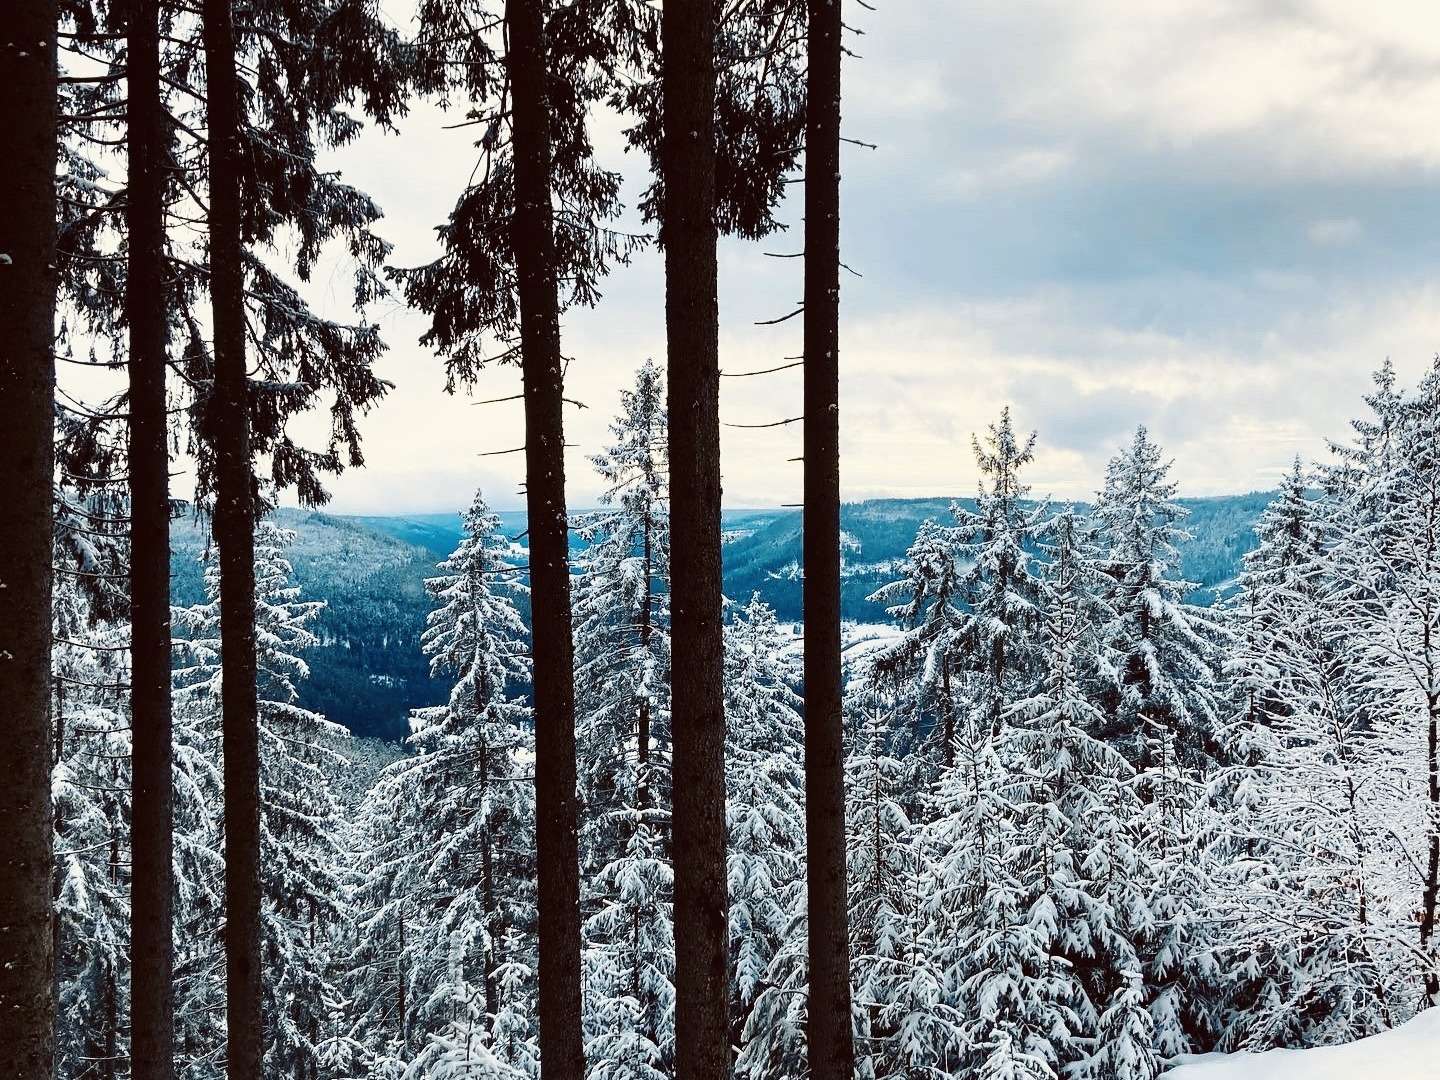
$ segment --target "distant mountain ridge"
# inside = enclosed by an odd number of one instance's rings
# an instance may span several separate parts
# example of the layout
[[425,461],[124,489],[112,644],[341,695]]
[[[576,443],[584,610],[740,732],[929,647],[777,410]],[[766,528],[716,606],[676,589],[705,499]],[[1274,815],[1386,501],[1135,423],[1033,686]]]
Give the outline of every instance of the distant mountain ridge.
[[[312,676],[303,686],[301,702],[362,735],[397,740],[406,735],[409,709],[443,702],[449,689],[445,681],[431,679],[419,642],[430,605],[422,584],[457,544],[461,535],[460,514],[378,515],[348,516],[282,508],[276,522],[298,534],[289,555],[304,596],[328,603],[316,624],[322,643],[307,656]],[[850,621],[873,623],[886,621],[885,611],[865,598],[892,575],[923,520],[949,521],[952,502],[973,508],[973,499],[880,499],[844,504],[840,518],[846,551],[842,580],[842,615]],[[797,509],[730,509],[723,514],[725,594],[741,601],[758,591],[785,621],[801,619],[801,515]],[[1191,599],[1209,604],[1217,588],[1238,574],[1243,555],[1255,546],[1253,525],[1271,493],[1178,500],[1191,512],[1185,524],[1193,538],[1181,546],[1184,576],[1202,586]],[[204,599],[201,561],[208,538],[200,526],[189,520],[177,522],[172,534],[172,574],[175,604],[192,604]],[[521,510],[500,513],[502,527],[523,546],[526,515]],[[577,553],[584,544],[576,537],[571,546]]]

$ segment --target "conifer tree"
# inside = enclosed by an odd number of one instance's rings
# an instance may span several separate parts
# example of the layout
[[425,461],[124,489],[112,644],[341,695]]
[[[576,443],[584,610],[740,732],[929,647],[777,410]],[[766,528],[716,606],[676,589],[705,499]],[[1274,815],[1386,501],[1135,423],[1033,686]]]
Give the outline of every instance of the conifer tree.
[[[344,730],[296,704],[299,684],[310,674],[301,654],[318,641],[307,625],[319,614],[323,601],[301,601],[285,551],[296,535],[265,521],[256,529],[255,550],[257,670],[260,831],[261,949],[266,975],[262,983],[266,1024],[262,1045],[267,1070],[308,1076],[318,1069],[333,1010],[341,1005],[330,979],[330,933],[347,918],[341,878],[342,815],[329,781],[336,754],[327,741]],[[183,643],[176,673],[177,701],[192,723],[213,734],[224,727],[215,705],[223,700],[224,643],[220,569],[213,564],[206,568],[207,603],[176,612]]]
[[926,519],[906,553],[901,569],[903,576],[870,594],[869,600],[887,605],[887,612],[904,630],[899,639],[874,657],[875,674],[893,682],[915,687],[924,698],[936,701],[931,712],[938,715],[935,740],[940,743],[939,763],[947,768],[954,765],[957,709],[964,707],[957,699],[952,675],[963,618],[959,597],[961,584],[956,555],[957,540],[954,529]]
[[128,187],[126,197],[128,260],[125,283],[129,384],[130,589],[133,754],[133,909],[147,914],[134,922],[132,959],[133,1071],[136,1080],[164,1080],[174,1073],[172,864],[173,830],[169,547],[170,496],[166,379],[169,326],[165,272],[165,204],[168,192],[165,164],[169,149],[161,87],[160,0],[135,0],[130,4],[126,46]]
[[955,642],[960,662],[968,676],[972,709],[978,708],[987,719],[992,737],[999,735],[1004,712],[1032,685],[1043,653],[1036,632],[1040,611],[1039,575],[1033,552],[1047,509],[1027,504],[1029,486],[1021,480],[1021,470],[1033,461],[1034,433],[1022,440],[1016,436],[1007,406],[997,424],[990,424],[985,440],[972,436],[972,446],[981,477],[974,512],[955,505],[955,559],[966,568],[959,577],[959,595],[967,610]]
[[621,414],[611,425],[613,444],[591,460],[607,486],[601,497],[602,509],[585,516],[577,525],[586,547],[581,557],[574,601],[579,758],[582,764],[581,787],[588,805],[583,859],[597,869],[624,851],[628,836],[615,828],[614,811],[628,805],[660,825],[668,822],[670,726],[670,638],[668,473],[664,379],[657,366],[647,361],[639,370],[632,388],[621,393]]
[[730,898],[731,1013],[739,1035],[770,975],[771,968],[791,933],[797,912],[802,909],[805,862],[802,701],[794,689],[799,677],[772,609],[757,594],[731,617],[726,636],[727,797],[728,832],[727,865]]
[[716,189],[716,10],[711,0],[695,0],[661,10],[662,129],[659,172],[663,182],[660,228],[665,257],[673,564],[672,699],[674,742],[672,754],[676,943],[676,1067],[678,1080],[719,1080],[729,1069],[725,802],[718,331]]
[[807,56],[804,251],[804,502],[803,541],[804,578],[807,817],[810,962],[809,1065],[815,1080],[848,1080],[853,1072],[849,938],[845,892],[845,809],[841,660],[839,370],[841,66],[843,21],[840,0],[811,0],[807,5]]
[[534,1060],[533,1031],[519,1026],[534,1014],[529,1001],[516,999],[533,974],[533,837],[535,809],[527,763],[533,746],[527,727],[532,713],[514,691],[531,678],[524,628],[513,599],[516,572],[498,519],[478,492],[464,519],[465,537],[426,587],[436,604],[421,640],[434,674],[454,680],[447,704],[414,712],[411,741],[417,753],[387,768],[366,796],[360,815],[363,861],[357,868],[358,923],[351,982],[358,999],[354,1035],[375,1063],[389,1056],[410,1068],[501,1076],[531,1075]]
[[[504,4],[427,0],[419,10],[421,30],[416,44],[418,85],[424,91],[464,94],[473,121],[484,125],[478,167],[441,233],[446,252],[431,265],[397,273],[409,300],[433,316],[425,339],[447,357],[447,388],[471,383],[491,361],[520,361],[526,425],[526,489],[534,623],[540,1026],[546,1076],[578,1080],[582,1073],[578,818],[574,669],[564,457],[564,373],[559,322],[562,307],[596,302],[599,282],[613,262],[626,260],[636,243],[603,227],[616,210],[620,178],[594,164],[588,125],[591,104],[611,91],[613,67],[633,44],[630,5],[601,2],[553,9],[539,0],[509,0]],[[504,23],[502,39],[487,33]]]
[[1138,766],[1148,767],[1157,761],[1157,740],[1173,740],[1185,766],[1200,769],[1213,758],[1218,709],[1214,691],[1215,650],[1222,634],[1213,617],[1183,600],[1193,585],[1177,578],[1180,558],[1176,544],[1188,537],[1179,524],[1188,512],[1174,500],[1177,486],[1168,478],[1170,467],[1142,424],[1130,444],[1108,463],[1105,485],[1091,513],[1105,571],[1112,580],[1104,597],[1115,615],[1105,630],[1106,643],[1117,653],[1118,673],[1102,702],[1108,721],[1104,736]]
[[4,58],[11,124],[0,195],[6,208],[0,233],[0,389],[6,400],[6,421],[0,428],[0,494],[4,507],[0,535],[7,562],[0,591],[0,647],[7,659],[0,666],[0,697],[14,718],[0,758],[6,780],[0,802],[5,864],[0,879],[0,1006],[6,1018],[7,1056],[13,1073],[38,1078],[53,1071],[55,1001],[53,940],[50,673],[54,365],[56,284],[55,173],[57,158],[56,38],[59,17],[55,0],[38,0],[11,11],[0,55]]
[[625,851],[601,870],[593,887],[599,899],[598,910],[585,922],[586,1016],[586,1055],[590,1080],[655,1080],[674,1075],[676,1054],[675,952],[672,869],[660,855],[658,840],[651,823],[634,807],[621,811],[628,824]]

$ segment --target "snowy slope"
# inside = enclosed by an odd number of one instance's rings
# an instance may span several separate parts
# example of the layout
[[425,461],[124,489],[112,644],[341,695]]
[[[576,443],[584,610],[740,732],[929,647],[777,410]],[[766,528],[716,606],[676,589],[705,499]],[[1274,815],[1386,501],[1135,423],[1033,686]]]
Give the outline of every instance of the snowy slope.
[[1399,1028],[1348,1044],[1300,1050],[1275,1050],[1257,1054],[1246,1053],[1197,1056],[1163,1075],[1162,1080],[1437,1080],[1440,1076],[1440,1007],[1427,1010]]

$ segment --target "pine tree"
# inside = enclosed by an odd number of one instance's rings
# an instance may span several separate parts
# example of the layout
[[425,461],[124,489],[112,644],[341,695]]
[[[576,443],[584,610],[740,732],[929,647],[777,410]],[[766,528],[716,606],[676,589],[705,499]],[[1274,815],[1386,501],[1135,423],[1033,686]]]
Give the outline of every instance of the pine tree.
[[914,686],[923,699],[934,699],[932,714],[939,714],[934,741],[939,741],[938,763],[946,769],[954,765],[958,701],[951,675],[960,631],[964,623],[960,601],[960,570],[956,558],[957,539],[954,530],[928,519],[921,524],[901,566],[903,576],[872,593],[867,599],[887,605],[887,612],[904,629],[898,640],[875,656],[875,674],[895,684]]
[[[255,536],[257,670],[261,828],[261,953],[267,974],[262,984],[267,1025],[262,1046],[267,1070],[308,1075],[317,1069],[337,993],[329,979],[329,933],[346,919],[340,875],[342,816],[328,779],[335,754],[326,740],[344,730],[296,704],[299,683],[309,675],[301,654],[317,642],[308,626],[324,603],[300,601],[285,552],[295,534],[264,521]],[[224,729],[215,707],[223,698],[223,608],[220,570],[212,564],[206,569],[207,603],[177,612],[177,626],[184,634],[181,660],[176,671],[177,701],[194,723],[211,732]]]
[[1137,969],[1136,941],[1149,927],[1143,860],[1133,845],[1141,808],[1131,785],[1132,769],[1117,751],[1096,739],[1104,718],[1086,694],[1105,662],[1096,632],[1107,620],[1098,594],[1104,579],[1085,541],[1082,522],[1069,509],[1053,519],[1044,545],[1043,638],[1047,653],[1046,677],[1036,693],[1011,708],[999,751],[1008,773],[1003,788],[1013,839],[996,899],[987,899],[988,941],[977,950],[981,970],[973,978],[976,989],[991,991],[988,1007],[1003,1024],[990,1023],[982,1036],[997,1066],[1014,1056],[1015,1069],[1061,1072],[1081,1061],[1085,1044],[1095,1037],[1101,1014],[1128,983],[1124,974]]
[[[904,807],[908,777],[904,764],[889,752],[890,726],[882,698],[872,694],[857,699],[853,748],[847,759],[849,906],[853,984],[857,1001],[863,1004],[864,1020],[858,1030],[865,1051],[857,1066],[863,1075],[878,1077],[904,1076],[913,1068],[948,1059],[953,1052],[945,1005],[937,999],[939,970],[933,960],[939,940],[930,938],[921,912],[929,869],[928,856]],[[917,1000],[914,991],[928,982],[930,989]]]
[[622,855],[601,870],[593,887],[599,898],[598,910],[585,922],[586,1016],[586,1055],[590,1080],[655,1080],[674,1075],[676,1053],[675,948],[673,904],[674,877],[671,868],[661,857],[653,827],[637,809],[628,809],[628,839]]
[[37,0],[10,13],[3,55],[11,120],[8,159],[0,189],[6,211],[0,230],[0,271],[6,283],[0,290],[0,388],[8,414],[0,436],[0,497],[5,508],[0,534],[7,561],[0,593],[0,698],[14,717],[0,760],[6,779],[0,805],[5,853],[0,885],[0,1007],[6,1016],[8,1064],[16,1074],[39,1077],[53,1073],[55,1001],[53,940],[50,673],[54,365],[56,284],[55,173],[57,159],[56,48],[58,13],[55,0]]
[[664,382],[658,367],[647,361],[638,371],[633,389],[622,392],[621,414],[611,425],[613,445],[591,459],[607,488],[600,498],[604,508],[582,518],[577,527],[587,546],[581,556],[574,600],[579,758],[587,816],[582,856],[587,866],[598,868],[624,852],[626,832],[615,828],[614,813],[630,805],[657,824],[668,824],[670,727],[670,638],[668,473]]
[[807,83],[804,245],[804,497],[803,540],[804,583],[807,817],[811,994],[808,1031],[810,1071],[815,1080],[848,1080],[853,1072],[849,938],[845,889],[845,809],[841,658],[839,372],[840,181],[842,16],[840,0],[811,0],[807,5]]
[[955,558],[962,567],[958,592],[967,609],[955,643],[959,661],[968,676],[972,708],[980,708],[987,719],[993,737],[999,734],[1004,713],[1033,682],[1043,654],[1035,637],[1040,608],[1040,584],[1033,552],[1046,509],[1026,504],[1030,488],[1020,478],[1021,470],[1033,461],[1034,432],[1023,441],[1016,436],[1008,407],[1003,410],[999,423],[990,425],[984,442],[973,436],[972,445],[981,478],[974,512],[955,506]]
[[727,940],[723,662],[716,191],[716,12],[712,0],[663,8],[661,18],[663,124],[659,171],[663,181],[660,230],[665,260],[673,565],[672,700],[674,741],[672,754],[676,943],[676,1070],[679,1080],[720,1080],[729,1070]]
[[805,868],[802,703],[794,688],[799,677],[773,610],[756,595],[730,619],[726,639],[727,794],[728,833],[727,862],[730,900],[731,1014],[739,1037],[770,977],[771,969],[791,933],[797,910],[802,909]]
[[1104,597],[1115,615],[1105,630],[1106,643],[1116,652],[1119,671],[1102,704],[1108,717],[1105,739],[1120,748],[1135,765],[1146,767],[1154,763],[1153,739],[1173,739],[1185,765],[1199,769],[1213,758],[1218,709],[1213,686],[1219,628],[1211,617],[1183,600],[1193,585],[1176,577],[1180,560],[1176,544],[1188,537],[1178,523],[1189,513],[1174,501],[1176,486],[1168,477],[1170,467],[1142,425],[1129,445],[1108,463],[1105,486],[1091,513],[1105,569],[1112,581]]
[[[128,1054],[130,905],[129,800],[130,727],[124,706],[128,672],[125,627],[105,617],[104,603],[84,589],[85,578],[59,573],[54,594],[52,676],[54,683],[54,768],[52,776],[55,843],[55,943],[57,1006],[55,1076],[116,1075]],[[84,554],[57,542],[54,565],[63,569],[70,563],[95,567],[124,565],[124,544],[97,536],[83,539]],[[69,524],[74,507],[57,499],[57,525]]]
[[513,599],[516,572],[498,519],[478,493],[464,518],[465,537],[426,587],[436,604],[422,639],[434,675],[454,679],[447,704],[414,712],[411,741],[417,754],[388,767],[367,795],[360,814],[363,855],[355,896],[359,911],[354,955],[350,958],[352,996],[359,1002],[353,1033],[375,1064],[384,1057],[441,1074],[471,1070],[494,1076],[531,1075],[535,1050],[520,1021],[533,1017],[532,1003],[514,998],[533,972],[533,841],[535,806],[526,770],[533,743],[526,729],[532,713],[513,692],[530,678],[524,628]]
[[133,909],[147,913],[135,922],[132,956],[133,1070],[136,1080],[165,1080],[174,1073],[172,864],[173,830],[169,547],[170,496],[166,379],[169,320],[164,262],[167,142],[165,109],[161,95],[160,0],[134,0],[130,6],[126,47],[126,101],[128,146],[126,313],[129,330],[129,471],[131,535],[130,597],[133,752]]

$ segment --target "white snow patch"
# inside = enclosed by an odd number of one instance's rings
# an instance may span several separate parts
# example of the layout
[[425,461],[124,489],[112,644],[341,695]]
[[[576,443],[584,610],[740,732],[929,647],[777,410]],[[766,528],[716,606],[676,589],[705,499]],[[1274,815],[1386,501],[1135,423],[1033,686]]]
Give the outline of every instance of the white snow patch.
[[1259,1053],[1214,1054],[1180,1058],[1181,1065],[1164,1074],[1160,1080],[1435,1080],[1440,1074],[1440,1006],[1426,1010],[1398,1028],[1347,1044],[1306,1049],[1280,1049]]

